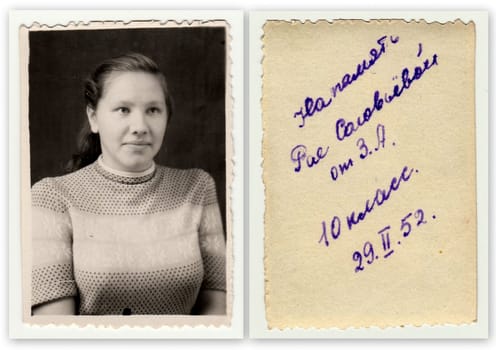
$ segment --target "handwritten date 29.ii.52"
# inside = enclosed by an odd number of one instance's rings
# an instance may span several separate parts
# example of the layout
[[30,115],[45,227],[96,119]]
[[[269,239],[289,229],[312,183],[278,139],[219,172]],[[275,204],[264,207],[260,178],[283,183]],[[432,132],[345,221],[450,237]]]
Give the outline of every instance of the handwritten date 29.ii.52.
[[[401,239],[406,239],[419,227],[428,223],[425,217],[424,209],[417,209],[416,211],[407,213],[400,221],[399,227],[400,237],[396,240],[397,246],[401,245]],[[365,264],[370,265],[380,259],[378,250],[375,250],[372,242],[368,241],[363,244],[362,250],[353,251],[352,258],[357,264],[354,269],[355,273],[362,272],[365,268]],[[381,258],[386,259],[388,258],[395,252],[391,245],[391,242],[395,236],[391,232],[391,225],[387,225],[378,231],[377,234],[380,235],[382,251],[384,254]],[[436,219],[436,215],[432,215],[432,220]]]

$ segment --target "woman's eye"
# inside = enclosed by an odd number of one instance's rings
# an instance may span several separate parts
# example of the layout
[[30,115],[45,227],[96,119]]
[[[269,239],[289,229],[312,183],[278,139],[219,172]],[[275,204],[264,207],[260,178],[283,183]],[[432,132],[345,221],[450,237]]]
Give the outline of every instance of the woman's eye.
[[148,109],[148,113],[153,115],[156,114],[160,114],[161,112],[162,111],[158,108],[156,107],[152,107]]
[[116,109],[119,113],[124,114],[128,114],[130,111],[130,109],[126,107],[119,107]]

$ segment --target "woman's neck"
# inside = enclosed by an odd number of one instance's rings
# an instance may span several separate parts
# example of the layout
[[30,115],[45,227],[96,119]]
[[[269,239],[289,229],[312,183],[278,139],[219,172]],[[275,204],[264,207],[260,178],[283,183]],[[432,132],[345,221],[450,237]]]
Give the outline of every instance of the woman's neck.
[[153,160],[151,165],[148,169],[138,172],[130,172],[118,170],[112,168],[105,164],[105,162],[103,158],[103,155],[100,155],[97,161],[98,161],[99,165],[105,170],[116,175],[124,177],[132,177],[130,178],[137,177],[142,177],[153,173],[154,172],[156,167],[155,162],[153,162]]

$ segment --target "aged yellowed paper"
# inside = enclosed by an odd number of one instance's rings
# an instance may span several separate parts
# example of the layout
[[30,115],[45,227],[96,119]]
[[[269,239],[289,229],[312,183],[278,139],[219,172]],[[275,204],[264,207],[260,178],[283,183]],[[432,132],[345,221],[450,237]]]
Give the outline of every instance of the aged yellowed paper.
[[387,20],[377,21],[339,20],[331,22],[267,21],[263,28],[263,84],[262,95],[263,143],[263,179],[265,187],[265,295],[266,315],[269,328],[344,328],[353,327],[455,324],[473,323],[477,320],[475,134],[475,98],[474,94],[475,24],[459,21],[443,23],[419,21]]

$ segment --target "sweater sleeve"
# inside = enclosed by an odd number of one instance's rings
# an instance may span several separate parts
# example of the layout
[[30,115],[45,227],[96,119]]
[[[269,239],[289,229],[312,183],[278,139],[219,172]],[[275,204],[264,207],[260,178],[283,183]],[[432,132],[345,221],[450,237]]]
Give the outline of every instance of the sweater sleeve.
[[217,198],[216,190],[214,181],[210,175],[203,173],[207,177],[205,195],[203,199],[201,220],[200,225],[200,247],[205,271],[202,289],[212,289],[226,291],[226,246],[221,216]]
[[32,302],[33,306],[65,297],[78,295],[73,273],[72,236],[72,225],[62,191],[53,179],[47,178],[35,184],[32,189]]

